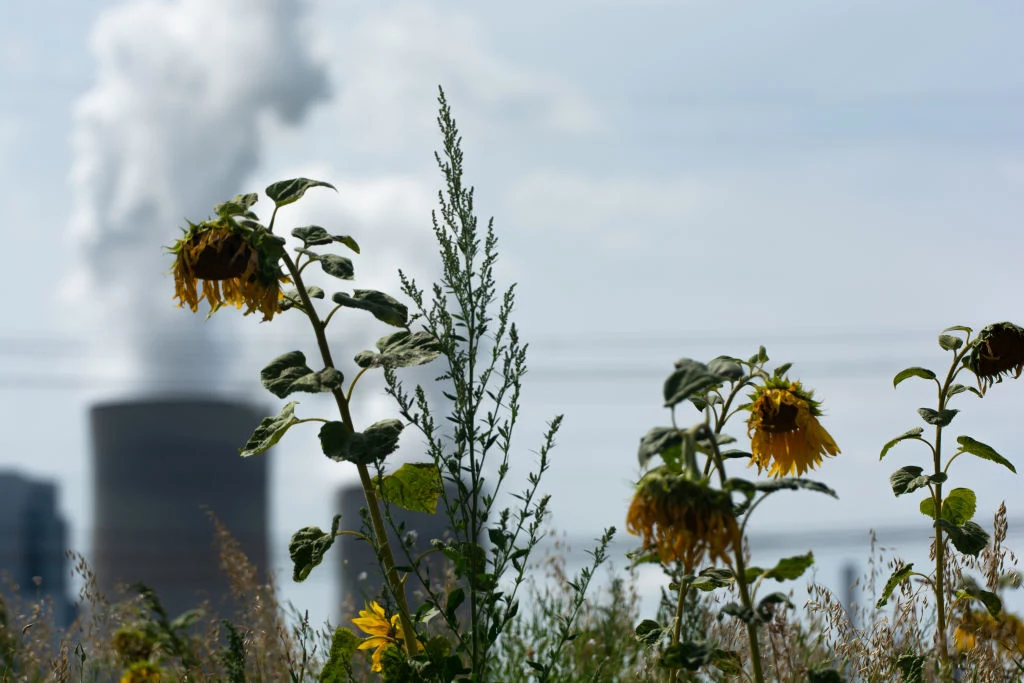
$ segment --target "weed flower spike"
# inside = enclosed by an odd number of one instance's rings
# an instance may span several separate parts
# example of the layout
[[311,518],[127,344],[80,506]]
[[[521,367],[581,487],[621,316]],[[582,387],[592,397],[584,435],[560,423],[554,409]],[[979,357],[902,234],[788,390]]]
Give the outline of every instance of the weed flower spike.
[[814,400],[810,391],[804,390],[799,382],[790,383],[783,379],[771,379],[763,386],[757,387],[752,397],[751,414],[748,421],[748,433],[752,441],[752,465],[756,465],[759,472],[767,469],[771,477],[800,476],[821,464],[823,456],[836,456],[840,451],[834,440],[816,419],[821,416],[820,402]]

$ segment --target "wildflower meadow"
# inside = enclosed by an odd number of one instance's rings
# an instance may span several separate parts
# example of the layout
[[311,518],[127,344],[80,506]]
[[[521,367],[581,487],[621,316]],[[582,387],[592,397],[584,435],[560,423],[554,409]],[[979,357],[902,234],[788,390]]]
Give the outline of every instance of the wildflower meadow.
[[[1012,681],[1024,679],[1024,621],[1003,607],[1004,594],[1022,585],[1014,553],[1007,546],[1007,507],[956,484],[963,468],[998,468],[1015,475],[1015,465],[977,435],[949,434],[960,409],[980,410],[989,392],[1012,391],[1024,368],[1024,329],[1010,322],[951,327],[937,336],[949,367],[909,367],[894,375],[895,390],[908,381],[935,384],[935,404],[907,412],[907,432],[878,435],[878,458],[864,461],[924,517],[919,545],[931,551],[928,566],[872,555],[873,606],[851,614],[828,587],[813,584],[802,597],[791,586],[815,566],[814,547],[759,567],[750,561],[751,520],[770,496],[802,496],[828,501],[845,493],[817,472],[828,459],[847,457],[829,431],[825,404],[796,362],[774,362],[765,347],[713,358],[666,358],[660,398],[664,420],[638,436],[638,476],[618,528],[595,529],[587,566],[568,574],[564,557],[540,554],[554,497],[543,486],[563,416],[552,415],[544,432],[524,435],[517,429],[529,350],[515,323],[516,286],[498,281],[499,229],[477,218],[457,124],[442,90],[439,99],[441,191],[431,221],[441,272],[436,282],[420,283],[399,268],[400,292],[343,288],[359,279],[359,238],[329,227],[291,225],[288,208],[310,192],[333,192],[330,180],[288,179],[213,206],[212,216],[188,225],[168,249],[176,302],[184,311],[228,316],[236,310],[272,325],[281,316],[305,317],[317,357],[285,349],[263,367],[259,381],[280,403],[239,447],[240,458],[257,458],[283,439],[316,439],[324,456],[357,473],[366,502],[360,519],[312,520],[291,537],[292,581],[303,581],[328,558],[336,539],[345,534],[373,548],[383,585],[340,624],[310,624],[299,605],[286,610],[215,517],[210,525],[241,612],[216,619],[202,604],[182,615],[165,613],[158,594],[140,585],[117,601],[98,595],[88,564],[78,557],[76,570],[84,580],[82,616],[67,631],[48,626],[45,606],[0,602],[0,681],[387,681],[391,682],[588,681]],[[424,551],[403,536],[397,509],[440,515],[447,531]],[[352,406],[368,400],[367,373],[381,373],[392,415],[367,426],[355,423]],[[372,315],[383,334],[372,349],[353,347],[343,321]],[[658,568],[662,597],[653,611],[642,606],[636,584],[638,567]],[[392,465],[401,435],[411,430],[422,445],[421,461]],[[314,392],[332,396],[331,414],[308,413],[301,398]],[[339,282],[337,292],[306,284],[312,268]],[[611,541],[626,535],[636,546],[626,557],[612,557]],[[893,469],[887,459],[896,448],[918,463]],[[425,365],[433,384],[411,381],[405,369]],[[533,463],[524,480],[511,476],[512,461]],[[605,579],[602,569],[611,558],[624,569]],[[1005,493],[1012,500],[1016,482],[1008,478]]]

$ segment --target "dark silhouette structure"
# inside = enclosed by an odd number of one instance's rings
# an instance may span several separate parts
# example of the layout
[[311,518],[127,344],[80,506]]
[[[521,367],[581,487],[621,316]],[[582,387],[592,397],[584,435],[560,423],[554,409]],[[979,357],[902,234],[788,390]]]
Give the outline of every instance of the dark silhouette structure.
[[[65,552],[67,548],[67,524],[58,512],[56,484],[33,480],[12,472],[1,472],[0,477],[0,574],[18,587],[18,598],[24,602],[47,598],[52,602],[55,624],[66,627],[74,619],[74,608],[68,596],[68,572]],[[7,589],[6,585],[0,584],[0,590]]]
[[265,571],[268,565],[267,455],[243,460],[237,453],[265,414],[255,406],[206,398],[145,400],[97,405],[90,410],[94,461],[94,513],[93,565],[102,590],[109,591],[119,582],[141,582],[154,589],[170,615],[174,616],[209,598],[215,608],[230,606],[228,587],[214,544],[214,529],[206,510],[213,512],[239,542],[252,563]]

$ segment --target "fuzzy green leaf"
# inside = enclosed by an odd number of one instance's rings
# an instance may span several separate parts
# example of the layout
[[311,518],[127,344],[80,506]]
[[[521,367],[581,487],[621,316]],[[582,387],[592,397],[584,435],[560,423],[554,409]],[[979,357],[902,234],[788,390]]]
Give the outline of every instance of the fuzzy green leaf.
[[432,514],[436,513],[438,502],[443,485],[439,470],[434,463],[405,463],[396,471],[383,477],[378,484],[382,497],[390,502],[408,510]]
[[690,671],[696,671],[710,661],[713,650],[706,642],[687,641],[671,645],[663,651],[659,662],[659,666],[666,669],[684,669]]
[[410,332],[406,330],[402,330],[380,339],[376,343],[379,353],[364,351],[356,355],[354,359],[357,365],[364,368],[389,367],[409,367],[429,363],[440,355],[440,347],[436,338],[426,332]]
[[905,466],[894,472],[890,477],[890,482],[893,492],[897,496],[911,492],[927,486],[930,480],[929,475],[922,475],[923,468],[916,466]]
[[1007,468],[1016,474],[1016,470],[1012,463],[998,453],[992,448],[986,444],[975,440],[968,436],[961,436],[957,438],[957,442],[960,446],[961,451],[974,455],[983,459],[997,463]]
[[277,357],[261,371],[261,381],[264,387],[279,398],[284,398],[294,392],[302,392],[315,393],[340,389],[344,379],[341,372],[333,368],[328,368],[315,372],[307,366],[304,354],[299,351],[292,351]]
[[746,575],[748,582],[754,580],[762,575],[780,582],[787,580],[794,580],[803,575],[808,568],[812,566],[814,562],[813,553],[809,552],[803,555],[793,556],[779,560],[776,566],[766,572],[760,569],[756,574],[751,575],[749,568]]
[[293,580],[297,582],[303,582],[314,567],[321,563],[326,552],[332,546],[340,525],[341,515],[335,515],[330,533],[322,531],[319,527],[312,526],[303,528],[293,534],[289,544],[289,555],[294,564],[293,575]]
[[954,351],[960,348],[964,343],[962,338],[956,336],[943,334],[938,337],[938,343],[943,350]]
[[691,359],[683,359],[675,362],[675,370],[666,380],[663,387],[664,405],[670,407],[694,396],[701,397],[711,388],[730,380],[729,376],[713,372],[705,365]]
[[972,519],[976,510],[976,495],[970,488],[953,488],[943,501],[941,517],[955,525],[960,525]]
[[929,424],[943,427],[948,425],[959,411],[956,409],[945,409],[938,411],[928,408],[919,408],[918,412],[924,420]]
[[[282,292],[283,297],[280,301],[279,306],[281,310],[287,310],[296,306],[301,306],[302,302],[301,297],[297,289],[293,288]],[[314,286],[306,286],[307,294],[311,299],[324,299],[324,292],[321,288]]]
[[289,428],[299,422],[294,413],[294,408],[299,402],[293,401],[286,404],[278,415],[274,417],[263,418],[246,443],[239,451],[241,457],[248,457],[262,453],[278,443]]
[[803,489],[823,493],[838,499],[838,497],[834,490],[822,483],[802,478],[791,478],[788,477],[756,482],[753,486],[755,490],[767,493],[772,493],[783,489],[792,490]]
[[743,376],[744,372],[742,366],[734,359],[727,356],[719,356],[712,360],[707,364],[707,368],[711,373],[728,380],[738,380]]
[[634,635],[637,641],[647,646],[654,646],[661,642],[665,636],[665,631],[656,621],[649,619],[645,619],[635,627]]
[[994,593],[983,589],[972,579],[965,577],[957,588],[955,594],[957,598],[972,598],[981,602],[992,616],[998,618],[1003,608],[1001,599]]
[[925,655],[916,655],[911,652],[907,652],[899,656],[896,660],[896,666],[900,671],[903,683],[923,683],[924,666],[926,659]]
[[647,463],[656,456],[660,455],[669,449],[682,443],[682,433],[674,427],[654,427],[639,441],[638,458],[641,468],[646,467]]
[[987,532],[974,522],[968,521],[958,526],[944,519],[940,519],[935,522],[935,526],[946,532],[954,546],[962,553],[977,557],[981,550],[987,546],[989,539]]
[[880,609],[886,605],[896,587],[910,576],[913,567],[913,563],[899,565],[887,581],[883,589],[881,597],[876,603],[876,609]]
[[297,178],[288,180],[276,182],[266,188],[265,192],[270,199],[273,200],[278,208],[293,203],[301,198],[307,189],[318,186],[331,188],[337,190],[334,186],[326,182],[302,178]]
[[335,293],[332,298],[334,302],[343,306],[365,310],[384,323],[397,327],[405,327],[408,322],[408,310],[406,306],[385,293],[374,290],[355,290],[352,296],[342,292]]
[[399,421],[392,418],[375,423],[362,432],[350,433],[344,423],[335,421],[325,423],[319,433],[323,453],[333,460],[341,462],[347,461],[359,464],[368,464],[379,461],[397,449],[398,440],[404,425]]
[[914,439],[924,441],[920,436],[923,432],[923,428],[916,427],[909,430],[903,434],[891,440],[885,444],[880,454],[880,460],[882,460],[890,449],[900,442],[906,440]]
[[896,374],[893,381],[894,388],[907,379],[911,377],[917,377],[929,380],[933,380],[937,378],[934,372],[922,367],[911,367],[903,370]]
[[735,580],[731,570],[711,567],[703,570],[689,582],[689,586],[700,590],[706,592],[712,591],[718,588],[725,587],[733,584]]
[[324,272],[334,277],[345,280],[352,280],[354,277],[354,267],[352,261],[348,258],[332,254],[318,255],[316,259],[320,264]]

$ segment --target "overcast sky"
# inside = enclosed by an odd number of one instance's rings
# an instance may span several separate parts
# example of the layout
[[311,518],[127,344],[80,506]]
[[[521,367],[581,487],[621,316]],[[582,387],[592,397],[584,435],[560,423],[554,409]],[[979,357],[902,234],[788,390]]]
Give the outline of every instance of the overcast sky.
[[[203,219],[216,201],[303,174],[336,184],[281,217],[297,225],[315,222],[360,241],[356,284],[396,291],[398,266],[427,278],[434,268],[429,216],[441,180],[434,166],[436,87],[443,84],[464,137],[467,169],[483,219],[493,214],[500,241],[502,279],[519,282],[518,322],[532,349],[517,458],[528,465],[546,419],[565,412],[565,425],[546,486],[554,495],[554,524],[574,536],[593,537],[607,524],[623,527],[639,436],[669,418],[661,406],[661,382],[677,357],[750,356],[761,342],[826,402],[824,423],[844,451],[814,475],[836,487],[840,502],[798,493],[764,507],[757,528],[797,532],[919,524],[923,547],[929,529],[914,500],[894,500],[887,482],[891,469],[923,460],[911,446],[877,464],[881,444],[919,422],[915,409],[934,400],[925,383],[892,389],[892,374],[910,364],[941,368],[946,359],[933,340],[944,326],[1023,320],[1020,303],[1024,205],[1024,44],[1018,39],[1024,8],[1016,3],[771,2],[730,5],[713,2],[293,2],[281,0],[49,1],[6,3],[0,13],[0,190],[7,316],[0,334],[0,465],[59,480],[76,547],[87,551],[91,513],[86,414],[89,402],[194,386],[232,396],[255,396],[276,413],[277,400],[258,391],[258,369],[273,356],[309,342],[296,321],[268,325],[224,311],[208,323],[174,308],[163,245],[174,239],[184,218]],[[333,489],[353,474],[319,454],[314,433],[296,432],[274,453],[273,526],[279,569],[286,567],[286,538],[299,526],[329,522]],[[964,398],[953,430],[986,442],[1020,465],[1022,385],[998,386],[983,403]],[[1011,520],[1024,518],[1014,499],[1020,485],[994,464],[959,461],[952,478],[979,491],[979,520],[987,523],[999,500],[1008,499]],[[865,559],[866,545],[828,551],[821,579],[835,584],[840,561]],[[334,341],[346,358],[387,331],[367,325]],[[361,419],[390,415],[386,401],[373,398]],[[217,354],[216,374],[196,360],[211,348]],[[291,591],[302,608],[310,595]],[[329,405],[308,398],[310,411]]]

